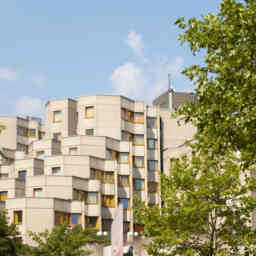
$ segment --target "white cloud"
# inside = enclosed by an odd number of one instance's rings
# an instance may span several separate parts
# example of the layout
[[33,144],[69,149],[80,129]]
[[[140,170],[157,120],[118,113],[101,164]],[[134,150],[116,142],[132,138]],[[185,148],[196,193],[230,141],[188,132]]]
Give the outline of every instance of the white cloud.
[[132,97],[135,98],[136,96],[140,96],[144,89],[146,84],[146,80],[145,78],[144,71],[134,63],[130,62],[127,63],[117,67],[112,73],[110,77],[111,82],[112,81],[114,88],[115,92],[123,95],[128,97]]
[[16,113],[20,115],[39,115],[42,113],[43,109],[43,103],[41,99],[39,98],[34,98],[26,96],[24,96],[20,98],[16,103],[15,110],[16,108]]
[[13,71],[12,71],[9,69],[4,67],[0,67],[0,80],[11,81],[17,80],[17,72]]
[[135,55],[141,57],[143,54],[143,49],[142,36],[134,31],[130,31],[127,38],[126,43],[133,51]]
[[45,79],[42,74],[38,73],[33,73],[30,78],[30,79],[35,86],[41,88],[43,88],[45,84]]

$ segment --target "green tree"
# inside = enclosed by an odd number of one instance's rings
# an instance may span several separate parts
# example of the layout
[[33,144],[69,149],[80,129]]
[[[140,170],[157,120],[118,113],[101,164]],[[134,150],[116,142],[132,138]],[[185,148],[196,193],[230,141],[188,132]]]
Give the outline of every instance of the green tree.
[[233,0],[223,0],[217,14],[208,14],[199,19],[193,18],[185,22],[184,18],[177,19],[176,24],[185,32],[179,36],[182,44],[187,43],[195,56],[202,50],[204,55],[204,63],[200,65],[193,65],[182,71],[196,86],[197,104],[186,104],[176,112],[182,119],[195,125],[197,129],[193,142],[188,145],[191,149],[191,155],[185,156],[181,159],[174,159],[169,176],[162,175],[161,182],[161,195],[163,203],[162,209],[156,206],[150,208],[139,202],[135,211],[137,221],[145,225],[145,235],[152,238],[152,242],[146,248],[151,255],[198,255],[207,256],[244,255],[240,248],[247,248],[248,253],[256,254],[255,229],[252,228],[252,213],[256,206],[251,191],[255,190],[255,179],[251,174],[255,168],[256,146],[254,142],[256,137],[256,101],[256,0],[249,0],[244,2]]
[[20,235],[17,229],[15,224],[10,224],[9,226],[5,212],[1,211],[0,212],[0,256],[17,256],[21,250],[22,248],[22,240]]
[[34,256],[80,256],[89,255],[92,253],[85,246],[92,243],[102,243],[106,242],[103,237],[98,237],[95,230],[88,228],[84,229],[79,225],[70,228],[64,224],[62,225],[58,225],[53,228],[51,232],[47,230],[43,232],[39,233],[35,233],[31,232],[30,235],[33,241],[37,243],[37,246],[33,247],[27,247],[27,251],[25,255]]
[[241,179],[241,168],[239,159],[231,153],[221,158],[213,156],[210,157],[198,155],[194,155],[190,157],[185,156],[181,159],[173,159],[169,176],[162,175],[161,186],[163,205],[161,209],[157,206],[152,207],[148,207],[141,203],[135,207],[135,213],[138,222],[145,225],[144,235],[153,239],[151,243],[147,246],[147,250],[150,255],[198,255],[202,256],[227,255],[244,255],[240,248],[248,248],[248,251],[256,254],[256,231],[251,229],[252,221],[251,214],[256,206],[256,202],[250,192],[256,185],[255,179],[247,172],[243,172],[243,179]]
[[182,114],[187,122],[192,122],[197,128],[198,150],[220,153],[225,152],[226,148],[240,151],[242,159],[246,167],[253,163],[256,155],[256,145],[254,142],[256,138],[256,53],[256,0],[249,0],[244,2],[233,0],[223,0],[217,14],[211,14],[204,15],[201,19],[191,18],[186,23],[182,17],[175,22],[185,32],[178,37],[182,44],[188,43],[193,54],[196,55],[201,51],[204,55],[204,63],[201,65],[193,65],[182,71],[196,85],[197,105],[187,104],[179,110],[179,114]]
[[0,134],[2,131],[3,130],[5,129],[5,126],[1,124],[0,125]]

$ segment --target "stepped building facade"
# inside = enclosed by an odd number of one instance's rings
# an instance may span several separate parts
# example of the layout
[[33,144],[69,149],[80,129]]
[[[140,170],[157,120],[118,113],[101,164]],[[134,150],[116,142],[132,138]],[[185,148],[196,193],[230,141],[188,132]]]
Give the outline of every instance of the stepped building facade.
[[[160,98],[161,104],[156,100],[154,106],[148,106],[143,102],[132,100],[122,96],[102,95],[81,96],[76,99],[58,99],[49,101],[45,108],[45,124],[41,123],[40,119],[31,117],[25,118],[5,116],[0,116],[0,123],[6,126],[0,135],[0,209],[6,210],[10,221],[17,224],[26,243],[31,243],[28,231],[39,232],[49,229],[60,223],[66,222],[71,226],[80,224],[84,227],[88,225],[100,231],[105,231],[109,234],[116,207],[122,202],[124,210],[124,234],[140,232],[142,228],[134,220],[132,205],[135,195],[150,205],[161,204],[160,173],[169,171],[170,157],[182,151],[182,146],[186,140],[191,139],[195,131],[193,125],[184,125],[178,126],[176,119],[171,116],[172,109],[163,103],[164,97]],[[168,101],[174,94],[167,97]]]

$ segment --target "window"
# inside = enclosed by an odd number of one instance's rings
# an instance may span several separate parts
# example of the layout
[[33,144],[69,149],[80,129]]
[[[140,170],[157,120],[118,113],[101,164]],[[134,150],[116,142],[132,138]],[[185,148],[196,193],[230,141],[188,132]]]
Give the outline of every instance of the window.
[[53,122],[55,123],[63,121],[62,120],[62,115],[61,111],[54,111],[53,114]]
[[127,175],[120,175],[118,176],[119,178],[119,186],[123,187],[128,186],[130,185],[129,178],[129,176]]
[[94,129],[86,129],[86,135],[93,136],[94,134]]
[[134,123],[138,123],[143,124],[144,122],[144,113],[140,112],[142,113],[138,112],[135,112],[134,115]]
[[153,118],[151,117],[147,119],[147,127],[150,128],[157,128],[156,118]]
[[6,191],[1,191],[0,194],[0,201],[6,201],[6,200],[8,196],[8,192]]
[[157,140],[155,139],[148,139],[148,148],[151,149],[156,149],[157,147]]
[[73,189],[73,200],[85,201],[86,199],[86,192],[81,190]]
[[61,141],[62,138],[61,133],[54,133],[53,136],[54,139],[58,141]]
[[30,130],[29,128],[29,137],[36,137],[36,129],[31,128]]
[[99,219],[98,217],[86,216],[85,219],[86,226],[89,226],[94,229],[98,229],[99,227]]
[[18,172],[18,177],[23,180],[25,180],[27,175],[27,171],[26,170],[22,170]]
[[25,127],[18,126],[17,129],[17,135],[22,136],[28,137],[29,135],[29,129]]
[[23,128],[19,126],[17,128],[17,135],[22,136],[23,136]]
[[14,211],[13,215],[14,219],[14,224],[19,225],[21,225],[23,221],[23,215],[22,211]]
[[14,160],[9,158],[2,158],[2,161],[1,159],[0,164],[4,165],[8,165],[12,164]]
[[149,170],[152,171],[156,171],[158,167],[157,168],[158,162],[155,160],[149,160],[148,162]]
[[124,152],[120,152],[122,153],[119,153],[119,163],[122,164],[128,164],[129,162],[129,153]]
[[123,206],[123,209],[126,210],[130,208],[130,203],[128,198],[119,198],[118,202],[119,200],[119,204],[120,202]]
[[114,172],[103,172],[103,178],[102,182],[105,183],[115,184],[114,183]]
[[112,219],[102,219],[102,230],[105,231],[110,231],[111,230],[111,226],[113,221]]
[[122,108],[121,111],[121,118],[124,120],[128,121],[133,122],[134,118],[134,112],[130,111],[126,109]]
[[41,197],[42,195],[42,190],[43,192],[42,188],[34,188],[33,191],[33,196],[36,197]]
[[114,150],[107,149],[106,152],[106,159],[109,160],[116,160],[117,158],[117,152],[113,151]]
[[98,192],[87,192],[86,195],[86,200],[85,200],[87,204],[97,204],[98,202]]
[[72,227],[73,225],[77,225],[81,224],[81,214],[79,213],[72,213],[71,216],[71,221]]
[[94,118],[94,107],[93,106],[89,106],[85,108],[85,118]]
[[103,195],[103,201],[102,199],[103,206],[108,207],[115,207],[115,200],[113,195]]
[[144,166],[144,157],[142,156],[135,156],[134,159],[134,167],[141,168],[145,167]]
[[96,180],[100,180],[101,178],[101,171],[93,168],[91,168],[90,171],[90,179]]
[[124,141],[133,141],[134,137],[134,135],[128,132],[124,131],[122,131],[121,136],[121,140]]
[[69,148],[69,155],[77,155],[78,154],[77,151],[77,147],[71,147],[73,148]]
[[134,144],[137,145],[144,145],[144,135],[135,135],[134,138]]
[[17,151],[21,151],[27,153],[28,153],[28,146],[24,144],[17,143]]
[[123,224],[123,231],[124,233],[128,233],[130,230],[130,222],[124,221]]
[[70,225],[71,221],[70,220],[70,215],[69,213],[61,212],[56,211],[55,214],[55,225],[67,223],[65,224]]
[[144,179],[134,179],[134,189],[138,191],[144,190],[145,189],[144,184]]
[[56,167],[52,168],[52,174],[55,175],[60,175],[61,173],[61,168],[59,167]]
[[38,151],[37,154],[37,158],[40,159],[44,159],[44,151]]
[[148,182],[148,191],[151,193],[156,193],[158,190],[158,183],[156,182]]

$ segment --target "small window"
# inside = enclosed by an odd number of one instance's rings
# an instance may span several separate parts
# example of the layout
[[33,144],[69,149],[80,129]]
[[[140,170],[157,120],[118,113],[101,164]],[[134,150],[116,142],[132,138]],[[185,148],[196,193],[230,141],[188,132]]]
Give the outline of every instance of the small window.
[[116,160],[117,158],[117,152],[113,151],[109,149],[106,149],[106,160]]
[[71,147],[73,148],[69,148],[69,155],[77,155],[78,154],[77,151],[77,147]]
[[148,139],[148,148],[151,149],[157,149],[157,140],[155,139]]
[[21,225],[23,221],[23,215],[22,211],[14,211],[14,224],[19,225]]
[[44,151],[38,151],[37,153],[37,157],[38,159],[42,159],[43,161],[44,157]]
[[122,153],[119,153],[119,163],[122,164],[128,164],[129,162],[129,153],[124,152],[120,152]]
[[127,132],[123,131],[121,133],[121,139],[122,141],[126,141],[127,140],[126,137],[126,133]]
[[6,200],[8,196],[8,191],[1,191],[0,194],[0,201],[6,201]]
[[144,184],[144,179],[134,179],[134,189],[138,191],[144,190],[145,189]]
[[71,220],[70,220],[71,218],[69,217],[71,217],[69,213],[61,212],[57,212],[56,210],[55,215],[55,225],[57,225],[67,223],[65,224],[70,225]]
[[54,139],[58,141],[61,141],[62,138],[61,133],[54,133],[53,136]]
[[86,200],[85,200],[87,204],[98,204],[98,192],[87,192],[86,195]]
[[119,198],[119,204],[120,202],[123,206],[123,209],[126,210],[130,208],[129,203],[129,199],[127,198]]
[[156,182],[148,182],[148,191],[151,193],[156,193],[158,190],[158,183]]
[[134,159],[134,166],[138,168],[143,168],[144,166],[144,156],[135,156]]
[[85,201],[86,199],[86,192],[81,190],[73,189],[73,200]]
[[134,123],[138,123],[143,124],[144,122],[144,113],[140,112],[142,113],[138,112],[135,112],[134,115]]
[[93,168],[91,168],[90,171],[90,179],[96,180],[100,180],[101,178],[101,171]]
[[85,118],[94,118],[94,107],[93,106],[89,106],[85,108]]
[[152,171],[156,171],[158,167],[157,166],[158,164],[156,163],[159,163],[155,160],[149,160],[148,162],[149,170]]
[[36,129],[31,129],[33,128],[29,129],[29,137],[36,137]]
[[33,191],[33,196],[36,197],[41,197],[42,195],[42,190],[43,192],[42,188],[34,188]]
[[105,183],[114,184],[114,172],[103,172],[103,178],[102,182]]
[[147,120],[147,124],[148,128],[157,128],[156,118],[148,118]]
[[26,170],[22,170],[18,172],[18,177],[23,180],[25,180],[27,175],[27,171]]
[[135,135],[134,138],[134,144],[136,145],[140,145],[138,146],[143,145],[144,145],[144,135]]
[[60,175],[61,173],[61,168],[59,167],[56,167],[52,168],[52,174],[55,175]]
[[120,175],[118,176],[119,178],[119,186],[124,187],[131,185],[130,184],[129,180],[129,176],[127,175]]
[[124,221],[123,224],[123,231],[124,233],[128,233],[130,230],[130,222]]
[[95,135],[94,134],[94,129],[86,129],[86,135],[91,136]]
[[63,121],[62,120],[62,115],[61,111],[54,111],[53,114],[53,122],[55,123]]
[[110,231],[111,230],[111,226],[113,221],[112,219],[102,219],[102,230],[105,231]]
[[98,217],[86,216],[85,218],[86,226],[88,226],[94,229],[98,229],[99,223],[98,224],[99,220],[99,219]]
[[71,215],[71,219],[72,227],[73,225],[77,225],[81,224],[81,214],[79,213],[72,213]]
[[115,199],[113,195],[103,195],[102,199],[103,206],[112,208],[115,207]]

